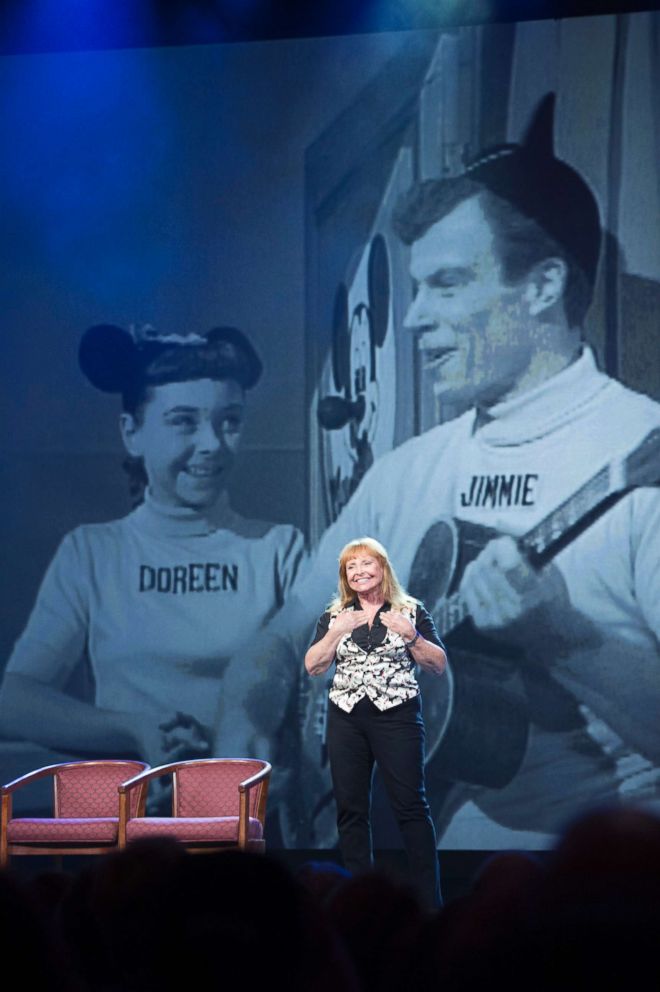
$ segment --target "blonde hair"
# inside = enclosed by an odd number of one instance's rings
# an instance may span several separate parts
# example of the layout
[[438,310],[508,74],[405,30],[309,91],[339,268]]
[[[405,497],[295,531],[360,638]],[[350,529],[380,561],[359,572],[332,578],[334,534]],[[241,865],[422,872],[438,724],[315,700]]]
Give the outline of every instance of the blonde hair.
[[346,573],[347,562],[361,553],[365,553],[376,558],[383,569],[382,592],[383,598],[390,603],[392,609],[399,611],[405,607],[413,607],[417,606],[417,601],[407,593],[400,583],[397,577],[384,546],[374,538],[368,537],[363,537],[349,542],[342,550],[339,556],[339,574],[337,595],[328,606],[329,612],[337,612],[343,609],[356,598],[356,592],[350,588]]

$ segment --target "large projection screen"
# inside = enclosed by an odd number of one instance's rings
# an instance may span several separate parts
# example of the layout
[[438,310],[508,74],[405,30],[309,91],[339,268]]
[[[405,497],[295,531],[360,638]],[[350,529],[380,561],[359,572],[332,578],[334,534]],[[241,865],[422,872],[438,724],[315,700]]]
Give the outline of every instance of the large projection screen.
[[[3,149],[3,485],[0,656],[8,670],[0,699],[1,780],[68,758],[132,754],[153,763],[197,755],[264,756],[275,764],[268,828],[272,847],[331,848],[336,840],[324,735],[327,680],[309,680],[301,668],[304,651],[336,584],[337,556],[344,542],[369,532],[387,546],[402,582],[432,610],[449,650],[450,670],[442,680],[421,679],[426,723],[427,784],[441,849],[546,848],[567,820],[592,803],[659,801],[660,790],[660,440],[660,80],[660,14],[650,13],[354,36],[187,47],[11,56],[0,59],[0,139]],[[524,397],[484,427],[465,391],[445,391],[406,316],[415,294],[410,248],[395,235],[391,215],[414,182],[457,176],[482,150],[522,141],[545,95],[554,94],[553,151],[593,190],[604,231],[593,298],[582,326],[584,349],[565,377],[538,351],[542,396]],[[217,488],[223,512],[204,530],[132,503],[119,424],[121,399],[94,389],[78,368],[78,345],[85,329],[98,323],[163,335],[200,334],[224,324],[246,333],[264,363],[262,380],[246,393],[241,445]],[[469,562],[504,534],[529,551],[541,596],[502,630],[449,614]],[[523,350],[492,313],[487,329],[493,378]],[[374,792],[376,847],[401,846],[378,780]],[[168,463],[167,432],[153,433],[147,464]],[[22,812],[43,812],[49,798],[38,789],[26,795]],[[540,535],[550,548],[539,562],[531,542]]]

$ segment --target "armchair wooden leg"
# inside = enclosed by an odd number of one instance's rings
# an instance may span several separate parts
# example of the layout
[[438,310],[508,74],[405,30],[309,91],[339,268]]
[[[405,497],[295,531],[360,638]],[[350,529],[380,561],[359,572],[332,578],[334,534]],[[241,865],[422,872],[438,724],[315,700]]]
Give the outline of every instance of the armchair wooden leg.
[[4,870],[8,867],[9,861],[7,833],[8,824],[11,817],[11,796],[2,794],[0,814],[0,870]]

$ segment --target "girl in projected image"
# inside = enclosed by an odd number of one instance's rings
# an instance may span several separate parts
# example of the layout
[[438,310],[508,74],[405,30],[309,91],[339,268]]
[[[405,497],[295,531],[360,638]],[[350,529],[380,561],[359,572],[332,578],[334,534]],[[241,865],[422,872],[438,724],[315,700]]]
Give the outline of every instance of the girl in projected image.
[[[154,764],[210,753],[211,728],[215,720],[226,660],[278,609],[299,565],[303,544],[297,528],[242,518],[229,504],[227,485],[242,431],[246,391],[256,385],[263,369],[247,336],[235,328],[218,327],[204,335],[158,337],[150,327],[136,337],[113,325],[90,327],[80,344],[80,366],[92,385],[104,391],[120,393],[124,404],[119,423],[135,486],[144,491],[142,503],[127,517],[107,523],[81,526],[65,537],[46,574],[30,619],[10,658],[0,699],[0,726],[4,736],[20,738],[76,754],[134,754]],[[86,651],[96,687],[93,704],[67,694],[66,684]]]

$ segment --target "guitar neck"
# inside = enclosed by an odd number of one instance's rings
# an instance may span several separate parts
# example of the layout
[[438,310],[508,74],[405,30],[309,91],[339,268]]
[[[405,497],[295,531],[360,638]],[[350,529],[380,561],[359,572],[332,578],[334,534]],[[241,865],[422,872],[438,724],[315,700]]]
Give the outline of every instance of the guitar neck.
[[520,538],[518,542],[520,548],[533,564],[539,565],[550,559],[560,548],[568,535],[578,526],[587,526],[591,521],[593,512],[609,504],[608,496],[622,495],[623,491],[612,494],[611,469],[609,464],[595,474],[574,493],[527,533]]

